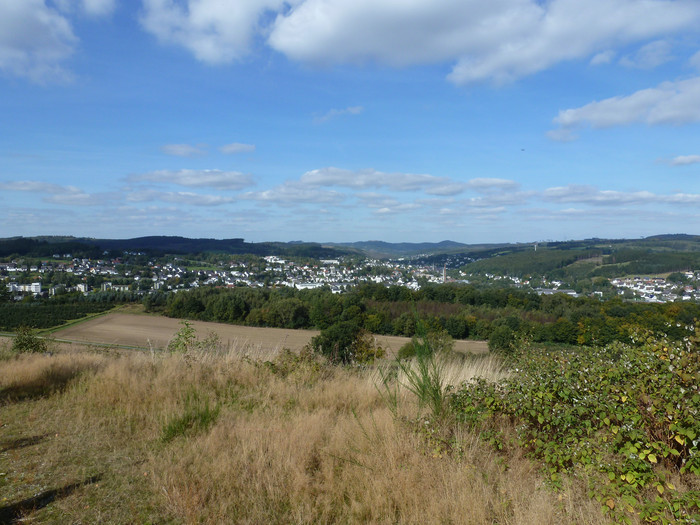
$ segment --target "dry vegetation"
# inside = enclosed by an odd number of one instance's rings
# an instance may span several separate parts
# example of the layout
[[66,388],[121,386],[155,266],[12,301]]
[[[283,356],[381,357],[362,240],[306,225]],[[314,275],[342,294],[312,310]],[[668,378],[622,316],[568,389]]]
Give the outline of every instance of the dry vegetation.
[[[144,348],[165,348],[169,341],[181,326],[181,320],[154,315],[136,315],[132,313],[112,313],[58,330],[53,334],[57,338],[74,341],[134,346]],[[301,349],[320,333],[316,330],[297,330],[277,328],[265,328],[198,321],[192,321],[192,324],[200,334],[216,333],[221,340],[233,346],[256,346],[260,348],[285,347],[296,351]],[[458,352],[480,353],[487,352],[488,348],[486,341],[456,340],[454,348]],[[377,342],[391,354],[397,351],[401,346],[410,341],[410,338],[395,336],[376,336]]]
[[[184,354],[134,352],[73,347],[47,355],[4,356],[0,364],[0,524],[14,521],[72,523],[483,523],[519,524],[604,523],[598,504],[587,498],[582,481],[564,484],[565,489],[557,493],[546,487],[537,468],[515,450],[499,453],[449,421],[438,422],[421,413],[408,389],[400,389],[396,413],[390,409],[377,386],[377,372],[328,366],[314,357],[276,351],[263,352],[240,346],[224,349],[211,348]],[[494,378],[504,373],[493,358],[480,356],[454,362],[448,369],[454,382],[476,374]]]

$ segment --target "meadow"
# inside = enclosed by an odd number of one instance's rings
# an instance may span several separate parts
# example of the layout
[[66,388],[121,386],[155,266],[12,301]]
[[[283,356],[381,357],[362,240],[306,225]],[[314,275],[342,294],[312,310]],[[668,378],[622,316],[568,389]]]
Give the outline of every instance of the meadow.
[[[397,412],[389,406],[377,386],[377,370],[331,366],[315,356],[242,345],[201,347],[188,353],[146,352],[53,344],[52,353],[10,356],[7,342],[0,363],[0,418],[3,430],[0,445],[0,522],[69,523],[538,523],[604,523],[599,506],[572,487],[556,493],[549,489],[537,465],[518,452],[501,455],[473,434],[432,421],[408,390],[402,388]],[[506,374],[498,358],[479,356],[454,362],[450,373],[455,383],[476,374],[494,381]],[[438,436],[455,444],[450,453],[434,448]]]
[[[616,347],[584,353],[525,348],[521,357],[508,361],[496,354],[443,353],[399,362],[389,358],[369,366],[341,366],[307,350],[294,351],[240,340],[222,342],[220,336],[198,330],[181,351],[130,349],[48,341],[47,352],[14,353],[10,339],[0,340],[0,523],[422,523],[517,524],[698,523],[699,504],[697,421],[697,352],[681,352],[667,343],[649,342],[639,349]],[[640,398],[660,409],[639,424]],[[665,395],[683,402],[677,405],[654,403]],[[647,389],[649,369],[657,380],[657,390]],[[645,451],[649,421],[654,439]],[[601,370],[608,370],[603,381],[591,380]],[[684,366],[679,373],[668,371],[668,364]],[[170,340],[184,340],[181,327]],[[667,413],[674,417],[661,428]],[[670,437],[657,433],[670,428]]]

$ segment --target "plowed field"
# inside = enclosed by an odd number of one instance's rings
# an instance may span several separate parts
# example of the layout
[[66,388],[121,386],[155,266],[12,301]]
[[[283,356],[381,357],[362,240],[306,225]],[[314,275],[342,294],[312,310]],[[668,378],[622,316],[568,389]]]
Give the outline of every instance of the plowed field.
[[[131,346],[145,348],[165,348],[170,340],[181,327],[181,320],[155,316],[113,313],[54,332],[54,337],[60,340]],[[252,327],[196,321],[191,322],[201,339],[211,332],[216,333],[223,342],[241,345],[251,345],[264,348],[287,348],[298,351],[320,332],[312,330],[298,330]],[[395,336],[377,336],[377,342],[391,354],[411,339]],[[481,353],[488,351],[486,343],[482,341],[455,341],[455,351]]]

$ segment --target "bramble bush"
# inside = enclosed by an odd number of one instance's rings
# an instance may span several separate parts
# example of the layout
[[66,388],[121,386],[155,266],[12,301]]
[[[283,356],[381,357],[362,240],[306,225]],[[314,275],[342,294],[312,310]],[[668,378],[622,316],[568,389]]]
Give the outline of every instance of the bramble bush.
[[696,490],[680,491],[671,482],[672,475],[688,480],[695,478],[689,486],[697,487],[697,478],[700,474],[700,366],[698,337],[677,344],[647,335],[636,335],[635,346],[614,343],[608,346],[550,351],[536,348],[525,349],[515,360],[513,377],[496,384],[478,380],[465,385],[451,396],[451,408],[459,420],[482,432],[482,436],[500,447],[505,436],[499,436],[499,419],[506,418],[518,428],[518,444],[543,463],[555,485],[560,481],[560,472],[584,469],[589,475],[591,496],[596,498],[615,521],[627,522],[633,513],[645,520],[672,523],[698,523],[700,512],[700,492]]

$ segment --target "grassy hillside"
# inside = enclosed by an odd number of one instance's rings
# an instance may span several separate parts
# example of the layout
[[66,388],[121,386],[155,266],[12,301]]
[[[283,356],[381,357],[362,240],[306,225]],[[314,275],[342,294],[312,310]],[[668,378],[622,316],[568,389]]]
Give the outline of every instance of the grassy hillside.
[[[537,466],[516,450],[499,454],[477,437],[454,426],[440,424],[418,409],[415,398],[403,389],[395,415],[380,394],[373,372],[331,367],[318,360],[287,354],[251,356],[245,348],[213,349],[183,355],[103,352],[54,349],[54,355],[29,355],[0,361],[0,417],[4,425],[0,446],[1,523],[30,519],[35,523],[223,523],[510,523],[517,524],[604,523],[599,507],[573,483],[560,493],[551,492]],[[453,368],[458,381],[476,373],[494,380],[502,374],[494,361],[470,361]]]
[[522,348],[509,368],[496,355],[463,357],[448,354],[367,368],[333,366],[314,354],[224,346],[215,338],[189,339],[184,352],[139,352],[51,346],[52,353],[13,355],[8,345],[0,349],[0,489],[0,522],[69,523],[437,523],[582,524],[662,522],[696,523],[700,512],[700,459],[697,445],[699,408],[697,346],[650,340],[640,348],[617,346],[583,351]]

